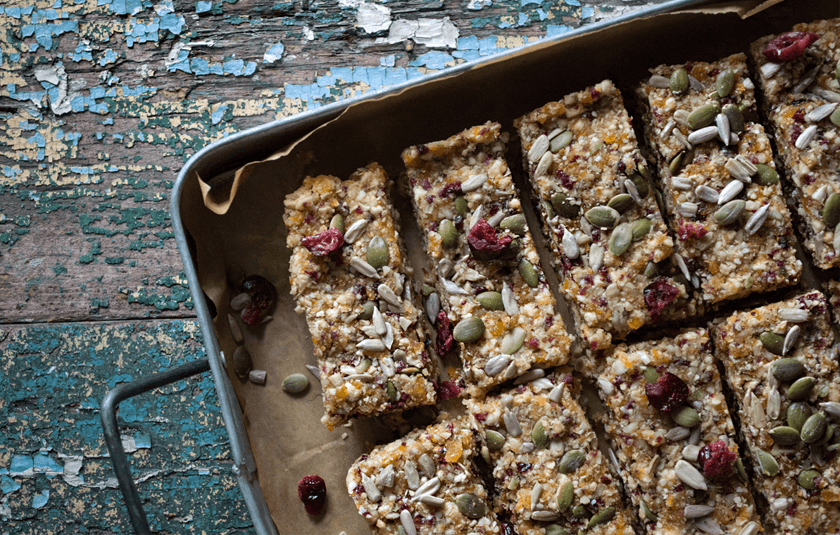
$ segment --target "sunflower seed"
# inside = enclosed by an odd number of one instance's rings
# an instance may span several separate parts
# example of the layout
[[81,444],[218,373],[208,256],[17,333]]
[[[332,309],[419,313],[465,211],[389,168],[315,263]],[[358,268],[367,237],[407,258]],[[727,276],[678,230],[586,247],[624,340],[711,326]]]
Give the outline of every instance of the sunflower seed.
[[702,531],[711,535],[724,535],[724,532],[716,521],[708,517],[704,517],[694,521],[695,526]]
[[510,364],[512,359],[507,355],[498,355],[491,358],[485,363],[484,370],[487,375],[492,377],[497,375]]
[[751,521],[741,529],[737,535],[757,535],[761,527],[759,523],[755,521]]
[[530,508],[533,512],[537,506],[542,493],[543,489],[542,485],[540,483],[536,483],[533,488],[531,492],[530,501]]
[[499,226],[501,222],[505,217],[504,212],[500,210],[495,214],[486,220],[489,225],[494,228]]
[[388,285],[384,284],[380,284],[377,288],[378,293],[384,300],[390,304],[398,307],[402,307],[402,301],[396,294]]
[[503,375],[504,380],[509,380],[517,376],[519,372],[518,368],[515,362],[511,362],[511,363],[506,369]]
[[[565,386],[565,382],[560,384],[552,389],[548,396],[550,400],[558,404],[562,398]],[[838,410],[840,408],[840,404],[838,404]],[[838,412],[840,415],[840,410]]]
[[461,184],[461,188],[464,193],[474,191],[482,187],[489,179],[488,175],[484,173],[480,173],[472,176],[466,180]]
[[690,202],[681,202],[677,207],[677,211],[681,216],[686,217],[692,217],[696,215],[700,207],[696,203]]
[[599,386],[606,396],[611,396],[615,391],[614,386],[607,380],[599,377],[598,382]]
[[752,420],[752,424],[759,428],[762,428],[767,425],[766,413],[758,397],[752,392],[750,392],[748,398],[750,409],[748,414],[751,414]]
[[762,206],[750,217],[745,225],[745,230],[750,236],[759,230],[766,220],[769,212],[769,204],[767,204]]
[[[531,162],[538,162],[543,156],[549,148],[549,138],[545,135],[540,135],[534,142],[528,153],[528,157]],[[462,187],[463,190],[463,184]]]
[[838,223],[834,230],[834,235],[832,244],[835,251],[835,253],[840,253],[840,223]]
[[717,205],[722,205],[732,200],[742,191],[744,187],[744,183],[738,180],[732,180],[722,190],[719,195],[718,201]]
[[679,268],[682,274],[686,279],[690,279],[691,275],[685,262],[683,258],[678,253],[674,253],[674,257]]
[[410,490],[418,490],[420,483],[420,478],[415,464],[411,461],[407,461],[403,467],[403,472],[406,477],[407,484]]
[[435,324],[437,320],[437,317],[440,311],[440,300],[439,295],[435,292],[429,294],[427,299],[425,308],[427,316],[429,320],[432,324]]
[[674,120],[669,120],[662,129],[660,133],[660,138],[665,140],[673,133],[675,128],[677,124]]
[[707,126],[694,131],[689,134],[688,138],[688,142],[694,145],[702,143],[710,140],[718,136],[718,130],[717,126]]
[[564,229],[562,240],[563,253],[570,259],[577,259],[580,255],[580,248],[573,234],[564,227],[560,226]]
[[531,513],[531,520],[542,522],[549,522],[557,520],[561,517],[559,514],[555,512],[544,510],[536,511]]
[[603,261],[605,249],[602,245],[597,243],[591,245],[590,250],[588,256],[590,268],[591,268],[593,272],[597,272],[603,265]]
[[546,151],[541,157],[536,168],[534,172],[534,177],[537,178],[545,174],[549,169],[553,159],[552,153],[550,151]]
[[512,290],[508,284],[503,283],[501,293],[505,312],[509,315],[514,316],[519,313],[519,308],[517,303],[516,298]]
[[831,115],[832,112],[838,107],[838,103],[828,103],[817,107],[810,111],[805,117],[807,121],[812,122],[818,122],[823,119]]
[[782,351],[782,355],[787,354],[793,347],[796,343],[800,333],[800,329],[797,325],[793,325],[788,331],[784,339]]
[[807,310],[787,308],[785,309],[779,309],[778,315],[780,319],[789,322],[796,323],[800,323],[805,322],[809,320],[809,311]]
[[447,279],[443,279],[442,283],[444,290],[451,295],[468,295],[468,292],[467,292],[455,283]]
[[357,343],[356,347],[364,351],[384,351],[386,348],[384,344],[381,340],[375,339],[367,339]]
[[390,323],[386,323],[386,332],[382,339],[383,343],[385,344],[386,348],[390,350],[392,348],[394,340],[394,335],[393,328]]
[[694,489],[707,490],[708,488],[703,476],[695,467],[684,460],[680,459],[675,466],[675,473],[680,480]]
[[378,474],[375,481],[378,488],[389,488],[393,486],[395,481],[395,474],[394,470],[393,465],[389,465],[382,469]]
[[655,88],[669,88],[669,78],[659,75],[652,75],[648,81],[648,85]]
[[695,188],[695,194],[700,200],[714,204],[718,204],[719,197],[719,193],[714,189],[708,186],[704,185],[700,185]]
[[781,64],[769,62],[761,66],[759,70],[761,71],[761,75],[765,78],[771,78],[778,73],[781,68]]
[[412,514],[406,509],[403,509],[400,513],[400,522],[402,527],[405,531],[406,535],[417,535],[417,533]]
[[833,419],[840,420],[840,403],[831,401],[832,402],[826,402],[820,403],[820,406],[827,415]]
[[514,381],[514,385],[520,385],[525,384],[537,379],[544,377],[545,373],[544,369],[535,368],[523,374]]
[[691,181],[683,176],[672,176],[671,179],[671,184],[673,188],[678,190],[685,191],[689,191],[691,188]]
[[373,479],[363,473],[361,476],[362,484],[366,494],[369,501],[373,502],[377,502],[381,497],[381,493],[379,489]]
[[372,315],[371,319],[375,332],[379,335],[383,335],[387,332],[386,323],[381,313],[378,308],[374,306],[372,309]]
[[683,458],[690,462],[696,462],[699,457],[700,446],[695,445],[688,445],[683,448],[682,453]]
[[513,437],[517,437],[521,435],[522,431],[521,427],[517,418],[515,414],[511,412],[506,408],[503,414],[503,419],[507,433]]
[[805,129],[798,137],[795,142],[795,147],[800,150],[804,150],[815,138],[817,133],[817,125],[812,124]]
[[771,509],[775,511],[782,511],[788,508],[790,501],[786,498],[778,498],[774,500],[770,503]]
[[350,261],[350,265],[359,273],[364,276],[372,278],[379,279],[380,277],[376,269],[371,266],[370,264],[358,257],[353,257]]
[[692,144],[689,139],[683,134],[681,130],[675,128],[672,133],[673,137],[675,137],[680,144],[688,150],[692,149]]
[[805,73],[803,75],[801,79],[794,86],[791,90],[791,94],[794,95],[802,93],[814,82],[821,66],[817,65]]
[[641,205],[643,202],[643,198],[635,182],[629,178],[624,180],[624,185],[628,193],[637,204]]
[[349,243],[352,244],[360,238],[368,224],[368,218],[364,218],[356,221],[348,228],[344,236],[344,240]]
[[730,145],[730,130],[729,119],[725,114],[719,113],[715,118],[715,124],[717,128],[718,135],[722,142],[726,145]]
[[708,515],[715,511],[715,507],[705,505],[693,504],[689,504],[684,509],[684,514],[685,518],[690,519],[694,519],[703,517]]
[[432,494],[436,493],[439,489],[441,485],[441,480],[437,477],[433,477],[419,487],[416,491],[415,495],[415,499],[421,495],[426,494]]
[[691,434],[690,430],[684,427],[677,426],[669,430],[664,436],[665,439],[669,440],[674,442],[682,440],[686,438]]

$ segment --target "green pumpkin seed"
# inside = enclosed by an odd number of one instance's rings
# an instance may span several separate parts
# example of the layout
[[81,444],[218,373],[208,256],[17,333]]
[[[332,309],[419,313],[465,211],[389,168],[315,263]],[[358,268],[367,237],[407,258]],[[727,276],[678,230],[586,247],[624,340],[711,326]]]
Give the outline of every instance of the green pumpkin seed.
[[458,242],[458,232],[454,223],[448,219],[443,219],[438,228],[438,232],[441,237],[443,247],[448,248],[454,247]]
[[647,218],[641,218],[635,220],[631,223],[632,237],[632,241],[636,242],[640,240],[646,236],[650,231],[652,227],[651,221]]
[[586,456],[584,452],[580,450],[573,450],[565,453],[558,464],[558,470],[560,473],[567,474],[573,473],[583,465],[586,459]]
[[641,500],[642,507],[645,517],[650,521],[655,523],[659,520],[656,514],[652,512],[652,511],[648,506],[644,500]]
[[682,95],[689,89],[690,85],[687,71],[683,68],[677,68],[672,74],[669,80],[669,88],[674,95]]
[[763,474],[771,477],[776,475],[779,473],[780,469],[779,465],[775,458],[769,453],[761,449],[756,448],[755,453],[759,466],[763,473]]
[[775,442],[781,445],[794,445],[798,443],[800,439],[800,435],[798,431],[791,427],[783,426],[779,426],[767,432]]
[[650,279],[655,278],[659,273],[659,268],[655,262],[649,261],[645,267],[644,276]]
[[748,482],[748,478],[742,459],[738,458],[734,464],[738,476],[744,483]]
[[669,163],[669,172],[672,177],[678,175],[685,165],[683,162],[685,159],[687,165],[686,151],[681,151],[673,157]]
[[564,511],[570,507],[573,501],[574,497],[574,485],[572,481],[567,481],[561,486],[559,496],[557,501],[558,509],[560,512]]
[[633,236],[633,232],[631,224],[627,223],[621,223],[612,233],[609,242],[609,249],[612,254],[616,256],[620,256],[628,250],[631,244]]
[[500,348],[503,354],[508,355],[516,353],[523,345],[527,333],[522,327],[515,327],[512,332],[505,335],[502,340]]
[[523,279],[529,287],[534,288],[538,286],[539,282],[539,278],[535,269],[533,265],[527,260],[523,258],[520,262],[518,266],[518,270]]
[[480,498],[473,494],[469,493],[464,493],[455,500],[459,511],[468,518],[475,520],[481,519],[486,513],[486,505]]
[[713,102],[701,106],[697,108],[689,114],[687,121],[692,129],[695,130],[708,126],[714,123],[716,115],[720,112],[720,107],[717,102]]
[[643,174],[647,171],[647,167],[640,164],[639,169],[640,173],[634,173],[629,177],[633,183],[636,187],[640,197],[643,198],[647,198],[650,192],[650,189],[648,181]]
[[761,334],[759,338],[761,342],[767,350],[776,355],[782,355],[784,344],[784,336],[770,331],[766,331]]
[[518,477],[514,476],[515,477],[512,477],[507,486],[508,490],[515,490],[519,487],[520,480]]
[[683,406],[671,411],[671,416],[675,423],[685,428],[691,428],[699,425],[700,421],[699,415],[695,409],[687,406]]
[[335,214],[332,218],[329,224],[329,228],[334,228],[338,230],[343,234],[345,233],[345,228],[344,219],[341,214]]
[[829,228],[834,229],[840,221],[840,194],[836,193],[832,193],[828,198],[825,203],[822,214],[823,221]]
[[655,367],[649,366],[645,368],[644,377],[647,383],[656,383],[659,378],[659,374]]
[[363,304],[362,308],[362,312],[358,314],[357,319],[364,320],[372,320],[373,310],[375,305],[373,301],[368,301]]
[[577,504],[572,510],[572,515],[575,517],[581,518],[589,516],[589,510],[582,504]]
[[397,528],[397,535],[407,535],[407,534],[404,527],[401,525],[400,524]]
[[485,439],[487,446],[489,450],[494,452],[499,450],[503,447],[506,440],[504,436],[500,433],[496,431],[492,430],[487,430],[485,433]]
[[840,106],[833,111],[829,117],[829,121],[836,126],[840,127]]
[[356,373],[365,373],[369,369],[372,364],[372,360],[367,357],[363,357],[360,362],[360,363],[356,368]]
[[777,171],[772,167],[766,164],[760,163],[755,165],[757,170],[756,174],[753,181],[757,184],[764,186],[777,184],[779,181],[779,176]]
[[820,440],[823,436],[826,430],[827,424],[827,420],[824,414],[818,412],[810,416],[805,422],[800,433],[801,439],[807,444],[811,444]]
[[245,379],[253,368],[252,359],[250,354],[244,346],[237,346],[233,354],[233,367],[236,374],[240,379]]
[[630,194],[624,193],[626,194],[619,194],[615,196],[608,202],[607,206],[619,212],[622,212],[632,205],[634,201]]
[[810,394],[816,382],[815,378],[806,376],[798,379],[789,387],[786,394],[788,398],[793,401],[798,401],[806,399]]
[[477,300],[484,309],[491,310],[504,310],[504,306],[501,293],[496,291],[485,291],[477,295]]
[[473,316],[461,320],[455,327],[452,334],[454,339],[459,342],[468,343],[473,342],[481,338],[485,331],[485,326],[481,318]]
[[573,139],[573,134],[570,130],[565,130],[550,140],[549,149],[553,154],[569,146]]
[[718,74],[715,85],[716,87],[717,94],[722,98],[729,96],[734,86],[735,78],[734,71],[727,69]]
[[794,402],[789,405],[786,412],[786,421],[788,426],[800,432],[804,424],[811,415],[812,411],[809,405],[803,402]]
[[565,193],[557,192],[551,198],[551,205],[560,216],[565,218],[572,219],[577,218],[580,213],[580,206],[571,203],[570,200]]
[[728,225],[736,222],[744,211],[746,204],[744,200],[737,199],[730,201],[717,210],[714,216],[717,223],[722,226]]
[[540,421],[533,427],[531,435],[531,439],[537,449],[542,449],[548,446],[549,442],[549,438],[545,431],[542,421]]
[[366,254],[368,264],[369,264],[375,269],[379,269],[387,265],[389,261],[389,247],[382,237],[376,236],[369,243]]
[[526,218],[525,218],[524,214],[517,214],[504,218],[500,223],[500,228],[508,230],[515,234],[520,236],[524,235],[527,230]]
[[563,527],[559,525],[553,524],[545,527],[545,535],[569,535],[568,531]]
[[398,393],[396,388],[394,384],[389,380],[386,384],[386,390],[388,399],[390,403],[396,403],[398,399]]
[[281,387],[284,391],[290,394],[299,394],[306,390],[309,385],[308,379],[305,375],[297,373],[298,374],[292,374],[286,377],[283,381]]
[[612,208],[607,206],[597,206],[586,212],[585,216],[588,221],[599,228],[613,228],[617,225],[620,218],[619,212]]
[[608,507],[598,512],[593,516],[592,516],[588,523],[587,528],[590,529],[596,526],[606,523],[610,521],[614,518],[616,512],[615,507]]
[[738,134],[744,131],[745,125],[745,120],[741,110],[736,104],[725,104],[720,112],[727,117],[730,128],[730,132]]
[[798,474],[797,479],[797,483],[802,487],[807,490],[815,490],[817,487],[817,483],[818,479],[822,477],[821,473],[815,470],[804,470]]
[[468,210],[468,204],[464,196],[459,196],[455,198],[454,205],[456,212],[462,217],[466,217]]
[[771,369],[773,376],[781,382],[792,382],[806,374],[806,369],[803,363],[795,358],[789,358],[791,357],[777,360],[772,364]]

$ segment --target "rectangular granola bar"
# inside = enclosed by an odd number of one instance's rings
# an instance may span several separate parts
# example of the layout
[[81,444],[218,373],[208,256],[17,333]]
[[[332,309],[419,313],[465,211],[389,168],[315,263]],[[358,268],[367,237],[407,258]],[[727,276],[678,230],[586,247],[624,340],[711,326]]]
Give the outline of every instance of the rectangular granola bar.
[[580,385],[566,368],[550,376],[537,379],[512,390],[482,399],[465,400],[473,424],[483,441],[483,452],[491,466],[498,508],[507,512],[518,535],[542,535],[546,533],[576,533],[581,529],[590,534],[633,534],[631,518],[623,506],[618,485],[613,479],[605,458],[599,450],[596,437],[575,397],[579,393]]
[[598,385],[607,408],[606,430],[615,449],[628,492],[648,533],[756,533],[760,528],[755,505],[748,487],[746,474],[735,439],[735,432],[726,402],[707,331],[699,329],[685,331],[677,336],[656,341],[617,346],[607,357],[607,367],[598,379]]
[[344,181],[332,176],[307,177],[300,188],[286,198],[284,220],[288,232],[287,244],[293,251],[290,263],[291,292],[297,301],[299,312],[305,312],[319,366],[326,414],[321,421],[331,428],[357,416],[372,415],[435,403],[435,381],[437,377],[436,361],[423,350],[426,337],[419,307],[412,300],[399,234],[387,195],[391,183],[383,168],[372,163]]
[[767,36],[753,43],[750,49],[752,58],[757,66],[759,86],[762,92],[764,108],[775,132],[776,144],[784,163],[785,173],[793,191],[789,206],[799,214],[800,230],[816,265],[824,269],[839,265],[840,237],[837,226],[840,221],[840,184],[837,179],[837,171],[840,164],[840,137],[838,133],[840,114],[837,108],[840,97],[840,81],[836,75],[840,52],[837,42],[840,31],[840,19],[794,25],[794,33]]
[[555,316],[555,300],[541,272],[539,258],[528,229],[504,154],[507,138],[499,124],[487,122],[442,141],[411,147],[403,152],[415,213],[424,236],[426,249],[436,268],[438,294],[431,295],[427,309],[438,330],[438,350],[443,355],[456,341],[460,345],[465,381],[473,393],[479,393],[536,367],[543,368],[564,364],[569,358],[570,338],[560,318]]
[[796,259],[790,216],[775,171],[770,143],[762,125],[757,123],[753,85],[748,76],[745,54],[736,54],[712,63],[695,62],[654,68],[650,79],[640,85],[638,91],[645,109],[643,116],[646,140],[656,156],[670,223],[680,242],[680,252],[705,303],[712,304],[794,284],[800,279],[801,263]]
[[753,483],[768,505],[767,522],[774,524],[780,533],[836,533],[840,524],[840,459],[837,454],[840,438],[836,422],[840,416],[840,383],[836,351],[832,348],[834,337],[828,321],[826,298],[818,292],[811,292],[789,300],[734,314],[717,322],[713,327],[717,358],[722,361],[735,399],[740,405],[741,430],[752,455],[754,472]]
[[691,288],[673,258],[674,244],[659,210],[649,182],[647,166],[638,148],[634,131],[620,93],[610,80],[606,80],[583,91],[567,95],[561,101],[549,103],[513,121],[521,139],[525,170],[538,197],[543,221],[552,243],[555,264],[560,266],[564,278],[562,290],[572,307],[585,344],[591,350],[607,348],[614,338],[621,339],[631,332],[662,317],[673,319],[696,313],[695,302],[690,298]]
[[477,441],[472,430],[467,426],[465,417],[441,421],[424,429],[419,429],[392,443],[374,448],[370,454],[362,456],[350,469],[346,479],[348,491],[362,516],[366,518],[376,534],[389,535],[400,533],[408,535],[448,535],[452,534],[481,535],[500,534],[500,526],[490,506],[487,492],[473,463]]

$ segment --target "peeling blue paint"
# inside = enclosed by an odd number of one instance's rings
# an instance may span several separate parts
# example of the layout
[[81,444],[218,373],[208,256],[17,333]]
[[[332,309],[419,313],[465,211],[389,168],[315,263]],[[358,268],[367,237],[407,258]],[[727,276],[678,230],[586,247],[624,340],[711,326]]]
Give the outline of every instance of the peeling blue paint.
[[571,30],[571,28],[565,25],[547,25],[546,30],[546,37],[551,37],[563,34]]
[[21,475],[33,469],[34,465],[32,456],[28,455],[16,455],[12,458],[8,473],[13,476],[17,475]]
[[417,67],[424,66],[433,69],[442,69],[446,67],[446,64],[454,61],[454,57],[447,53],[439,51],[430,51],[418,57],[410,62],[410,66]]
[[11,478],[5,475],[0,476],[0,491],[4,494],[9,494],[18,490],[22,487],[20,484]]
[[206,1],[199,1],[195,3],[196,7],[196,13],[202,13],[209,12],[212,8],[212,2]]
[[37,494],[33,497],[32,506],[35,509],[39,509],[43,507],[47,504],[49,499],[50,493],[49,489],[46,489]]

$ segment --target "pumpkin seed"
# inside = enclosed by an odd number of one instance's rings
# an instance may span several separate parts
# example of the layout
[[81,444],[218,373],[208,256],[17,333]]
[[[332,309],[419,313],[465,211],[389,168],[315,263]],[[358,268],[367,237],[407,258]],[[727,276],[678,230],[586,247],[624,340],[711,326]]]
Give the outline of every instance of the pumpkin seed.
[[438,232],[441,236],[442,244],[445,248],[450,248],[456,245],[458,241],[458,232],[454,223],[448,219],[443,219],[438,228]]
[[817,442],[825,433],[827,425],[827,420],[824,414],[817,412],[808,418],[803,425],[800,434],[802,440],[807,444],[811,444]]
[[247,349],[243,346],[237,346],[233,354],[233,365],[236,375],[241,379],[245,379],[251,370],[253,365],[251,356]]
[[552,524],[545,528],[545,535],[569,535],[568,531],[562,526],[556,524]]
[[772,167],[766,164],[759,163],[755,165],[757,170],[754,181],[755,183],[763,186],[773,185],[779,182],[779,176],[776,170]]
[[386,390],[388,399],[390,403],[396,403],[398,399],[397,390],[394,384],[389,380],[386,384]]
[[633,236],[633,227],[628,223],[621,223],[612,233],[609,242],[609,249],[612,254],[616,256],[620,256],[628,250],[631,244]]
[[619,194],[615,196],[608,202],[607,206],[615,210],[620,213],[624,211],[633,204],[633,200],[630,194],[624,193],[626,194]]
[[479,294],[476,299],[483,308],[489,310],[504,310],[504,306],[501,293],[496,291],[486,291]]
[[800,439],[800,434],[796,429],[786,426],[780,426],[768,431],[769,436],[778,444],[783,445],[794,445],[798,443]]
[[468,210],[468,204],[464,196],[459,196],[455,198],[454,205],[456,212],[462,217],[466,217]]
[[652,227],[651,221],[647,218],[640,218],[635,220],[631,223],[632,241],[638,241],[645,237],[650,231]]
[[644,500],[641,500],[641,503],[644,515],[647,519],[654,523],[658,521],[657,515],[653,513]]
[[738,220],[745,208],[746,204],[744,200],[739,199],[730,201],[717,210],[714,216],[717,223],[722,226],[731,224]]
[[815,490],[817,487],[817,480],[823,476],[819,471],[813,470],[804,470],[798,474],[797,478],[797,482],[799,485],[807,490]]
[[730,103],[723,106],[721,113],[728,119],[730,130],[733,133],[739,134],[744,131],[745,123],[743,114],[738,106]]
[[483,321],[479,317],[471,316],[460,321],[455,327],[452,334],[454,339],[459,342],[468,343],[473,342],[481,338],[485,331],[485,326]]
[[589,511],[584,504],[577,504],[572,510],[572,515],[575,517],[582,518],[590,515]]
[[329,228],[334,228],[338,230],[343,235],[345,232],[344,217],[340,214],[335,214],[331,219],[329,224]]
[[549,149],[553,154],[569,146],[573,139],[573,134],[570,130],[566,130],[561,133],[550,140]]
[[692,111],[689,115],[687,120],[690,126],[694,131],[708,126],[712,124],[720,110],[719,103],[713,102],[701,106]]
[[529,287],[534,288],[538,286],[539,282],[539,278],[536,271],[534,267],[528,260],[523,258],[520,262],[518,266],[518,270],[523,279]]
[[614,518],[615,514],[615,507],[610,506],[604,509],[592,516],[587,525],[587,528],[590,529],[594,527],[608,522]]
[[806,399],[811,392],[816,382],[816,379],[812,377],[806,376],[807,377],[802,377],[795,381],[788,389],[786,394],[788,398],[793,401],[798,401]]
[[656,383],[659,378],[659,374],[655,367],[649,366],[645,368],[643,375],[647,383]]
[[505,218],[501,221],[500,226],[503,229],[509,230],[515,234],[521,236],[525,234],[527,230],[526,218],[525,218],[524,214],[516,214]]
[[629,178],[635,186],[640,197],[643,199],[647,198],[650,192],[650,187],[647,180],[644,175],[647,169],[646,166],[639,165],[639,173],[635,173],[629,176]]
[[369,243],[366,253],[367,262],[375,269],[379,269],[387,265],[389,261],[389,247],[382,237],[376,236]]
[[840,221],[840,194],[835,192],[830,195],[826,201],[823,209],[822,216],[824,223],[829,227],[834,228]]
[[523,346],[526,334],[526,331],[520,327],[515,327],[512,332],[505,335],[502,340],[501,345],[501,350],[503,354],[510,355],[516,353]]
[[282,381],[281,388],[286,392],[292,394],[299,394],[306,390],[309,385],[307,377],[302,374],[296,373],[288,376]]
[[779,464],[771,454],[761,449],[756,448],[755,452],[758,464],[764,475],[772,477],[778,474],[780,470]]
[[659,273],[659,268],[654,261],[649,261],[646,265],[644,273],[643,273],[645,277],[652,279],[656,277]]
[[565,453],[558,464],[558,471],[563,474],[568,474],[573,473],[579,469],[584,463],[586,459],[586,456],[584,452],[580,450],[572,450]]
[[551,196],[551,205],[561,217],[572,219],[578,217],[580,212],[580,207],[571,203],[570,200],[565,193],[559,192]]
[[675,473],[680,480],[687,485],[695,489],[704,490],[709,490],[703,476],[694,466],[684,460],[681,459],[677,461],[675,468]]
[[564,511],[570,507],[573,501],[574,497],[574,485],[572,481],[566,481],[560,488],[559,496],[557,501],[558,509],[560,512]]
[[617,225],[620,218],[619,212],[608,206],[597,206],[586,212],[585,216],[588,221],[599,228],[613,228]]
[[687,406],[683,406],[671,411],[671,418],[679,425],[685,428],[690,428],[694,427],[700,423],[700,417],[696,410]]
[[809,405],[804,402],[794,402],[789,405],[786,412],[786,421],[789,427],[794,428],[797,432],[801,431],[804,424],[811,415],[812,411]]
[[840,107],[839,107],[833,111],[829,117],[829,121],[836,126],[840,127]]
[[492,430],[487,430],[485,433],[485,439],[487,446],[489,450],[494,452],[500,450],[504,445],[506,440],[504,436],[500,433],[496,431]]
[[541,421],[536,424],[532,430],[531,437],[532,441],[537,449],[543,449],[548,446],[549,442],[549,437],[545,431],[542,421]]
[[684,518],[691,519],[700,518],[708,515],[715,511],[715,507],[699,504],[690,504],[684,507]]
[[[803,363],[795,358],[783,358],[774,362],[771,367],[772,375],[781,382],[792,382],[806,374],[806,369]],[[779,351],[781,350],[781,343],[778,343]]]
[[690,153],[687,151],[681,151],[673,157],[669,163],[669,172],[671,176],[675,176],[679,174],[682,169],[694,158],[687,157]]
[[688,90],[690,85],[687,71],[683,68],[677,68],[672,74],[669,80],[669,88],[674,95],[682,95]]
[[471,493],[463,493],[455,500],[459,511],[468,518],[475,520],[482,518],[486,513],[486,505],[479,497]]
[[734,72],[730,69],[726,69],[719,73],[716,79],[716,83],[715,83],[717,94],[722,98],[728,97],[733,88],[735,79]]
[[512,359],[506,355],[498,355],[491,358],[485,363],[484,370],[487,375],[492,377],[499,374],[503,370],[510,364]]
[[767,331],[760,335],[760,340],[766,349],[772,353],[778,355],[783,355],[784,341],[786,339],[779,334]]

